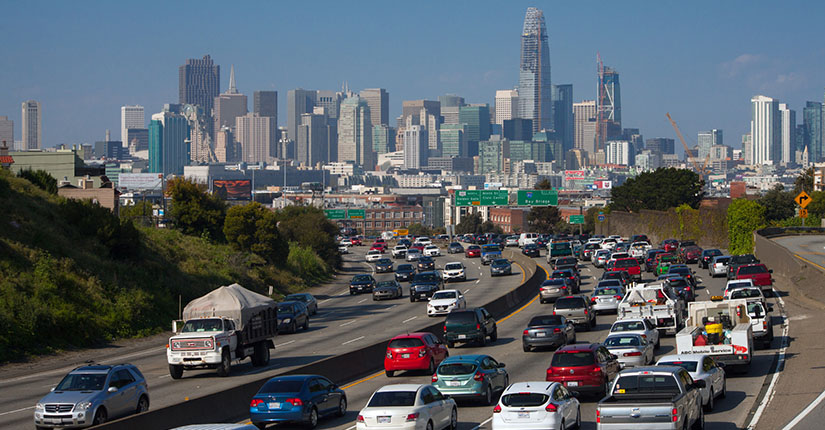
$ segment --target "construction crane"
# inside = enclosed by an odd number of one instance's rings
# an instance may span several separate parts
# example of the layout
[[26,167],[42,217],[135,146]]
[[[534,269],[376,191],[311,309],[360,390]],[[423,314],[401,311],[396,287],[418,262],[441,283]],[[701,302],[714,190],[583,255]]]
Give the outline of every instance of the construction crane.
[[706,157],[702,166],[700,167],[697,161],[693,157],[689,157],[690,150],[680,130],[675,122],[672,118],[669,113],[665,113],[667,118],[674,129],[680,141],[683,146],[685,151],[685,155],[686,159],[690,159],[696,171],[704,181],[710,172],[707,167],[710,157],[710,152]]

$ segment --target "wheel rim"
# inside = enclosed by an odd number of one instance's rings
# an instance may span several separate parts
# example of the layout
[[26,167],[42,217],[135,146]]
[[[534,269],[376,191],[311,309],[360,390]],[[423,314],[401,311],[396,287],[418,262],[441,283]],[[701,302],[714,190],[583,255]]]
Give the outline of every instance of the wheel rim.
[[345,415],[347,407],[347,403],[346,399],[342,398],[341,399],[339,403],[339,412],[341,415]]
[[148,411],[148,405],[145,397],[141,397],[141,398],[138,405],[138,412],[145,412],[147,409]]
[[96,424],[101,424],[105,422],[107,417],[105,410],[101,409],[99,409],[95,415],[94,422]]
[[312,427],[315,427],[317,424],[318,418],[317,413],[315,409],[312,409],[310,417],[310,423]]
[[454,429],[457,427],[457,413],[455,409],[454,408],[451,414],[451,428]]
[[712,389],[711,388],[709,395],[709,402],[708,400],[709,410],[711,410],[712,411],[714,407],[714,393]]

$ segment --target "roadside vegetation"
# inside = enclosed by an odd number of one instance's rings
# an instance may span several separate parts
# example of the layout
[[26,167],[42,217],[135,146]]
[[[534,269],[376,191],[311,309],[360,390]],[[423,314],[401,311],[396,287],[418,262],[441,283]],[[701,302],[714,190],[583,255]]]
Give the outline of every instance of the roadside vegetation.
[[[149,335],[168,329],[170,320],[177,317],[179,299],[183,304],[219,286],[235,282],[265,295],[272,286],[274,299],[325,281],[340,264],[334,239],[337,228],[326,219],[322,211],[314,208],[291,208],[287,211],[273,212],[256,203],[228,208],[192,183],[181,181],[171,204],[174,228],[161,229],[136,225],[132,217],[139,220],[148,207],[126,208],[119,217],[91,202],[65,199],[53,194],[49,180],[37,171],[18,177],[0,169],[0,205],[5,208],[0,223],[0,362],[17,361],[29,356],[64,349],[99,345],[115,339]],[[303,215],[299,222],[290,218],[299,213]]]

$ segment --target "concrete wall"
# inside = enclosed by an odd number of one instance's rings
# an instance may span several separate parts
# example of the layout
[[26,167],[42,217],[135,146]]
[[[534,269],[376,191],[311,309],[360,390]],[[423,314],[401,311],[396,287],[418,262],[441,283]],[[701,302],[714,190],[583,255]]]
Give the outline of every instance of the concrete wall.
[[670,238],[696,240],[700,246],[708,248],[728,248],[728,232],[726,208],[718,207],[707,208],[703,207],[698,210],[692,210],[679,212],[675,209],[664,211],[641,210],[637,213],[620,212],[616,211],[605,214],[606,218],[604,222],[596,222],[596,234],[610,235],[617,234],[625,237],[629,237],[635,234],[646,234],[654,246],[659,244],[662,240]]
[[766,229],[754,233],[754,254],[773,271],[773,276],[782,278],[785,282],[781,285],[788,285],[789,289],[788,293],[813,306],[820,309],[825,309],[825,300],[822,295],[822,288],[825,284],[825,272],[814,266],[794,256],[790,251],[771,240],[771,238],[786,235],[781,229]]

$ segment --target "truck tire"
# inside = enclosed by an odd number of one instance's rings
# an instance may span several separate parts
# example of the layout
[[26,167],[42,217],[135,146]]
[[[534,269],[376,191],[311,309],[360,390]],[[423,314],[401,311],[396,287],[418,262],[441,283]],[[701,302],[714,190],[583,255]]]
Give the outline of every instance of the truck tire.
[[180,379],[182,376],[184,369],[182,365],[176,365],[170,364],[169,367],[170,376],[174,379]]
[[253,366],[258,367],[262,367],[268,365],[270,358],[270,354],[269,349],[267,343],[264,341],[256,344],[254,348],[254,352],[252,358],[252,362]]
[[218,375],[222,377],[228,377],[231,371],[231,356],[228,349],[224,349],[222,355],[221,362],[217,370]]

